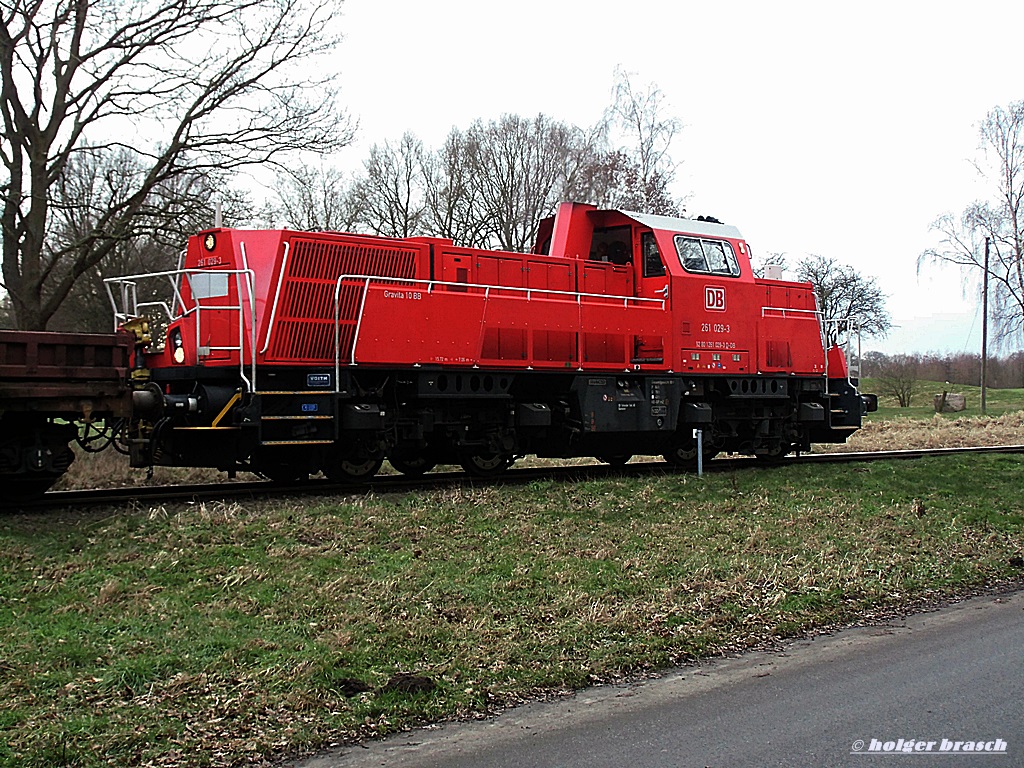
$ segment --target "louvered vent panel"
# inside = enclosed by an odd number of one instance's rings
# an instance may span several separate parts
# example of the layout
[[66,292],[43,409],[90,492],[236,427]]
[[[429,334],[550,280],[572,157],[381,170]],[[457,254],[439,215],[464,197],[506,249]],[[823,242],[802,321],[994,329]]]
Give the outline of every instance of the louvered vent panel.
[[[334,294],[338,277],[342,275],[361,275],[404,278],[414,278],[417,250],[396,245],[381,246],[349,241],[294,238],[279,299],[277,316],[267,357],[271,362],[333,363],[335,347],[334,312]],[[345,361],[351,354],[363,289],[363,280],[342,284],[339,306],[340,357]]]

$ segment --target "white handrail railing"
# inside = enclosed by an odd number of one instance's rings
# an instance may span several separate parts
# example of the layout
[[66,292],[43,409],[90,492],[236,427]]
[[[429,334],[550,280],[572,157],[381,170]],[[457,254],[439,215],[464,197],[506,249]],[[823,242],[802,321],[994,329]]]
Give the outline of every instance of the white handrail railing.
[[[238,346],[211,346],[206,348],[207,353],[215,351],[237,351],[239,355],[239,375],[250,393],[256,391],[256,356],[255,352],[256,334],[255,277],[253,270],[245,269],[181,269],[108,278],[103,280],[113,310],[115,329],[124,322],[140,317],[140,307],[159,306],[163,308],[170,323],[195,313],[195,347],[198,355],[200,351],[202,313],[220,310],[238,312]],[[210,275],[223,276],[226,280],[234,276],[239,300],[237,304],[202,304],[203,299],[193,297],[193,306],[189,307],[184,300],[180,289],[182,278],[190,279],[197,275]],[[171,306],[162,301],[138,303],[138,282],[144,280],[156,280],[167,279],[174,297],[172,303],[174,307],[181,307],[181,313],[176,315]],[[245,351],[247,318],[250,333],[249,360],[247,366]],[[114,293],[116,285],[122,302],[120,308]]]
[[[589,298],[622,303],[628,307],[630,303],[665,307],[667,299],[603,294],[510,286],[445,281],[416,278],[404,278],[382,275],[345,274],[336,279],[334,295],[335,313],[334,319],[335,331],[335,392],[340,391],[341,346],[340,299],[342,284],[346,282],[362,283],[362,289],[348,364],[357,366],[356,353],[369,286],[373,282],[406,285],[421,285],[427,293],[433,293],[436,288],[456,288],[462,291],[475,288],[477,296],[482,289],[485,305],[491,299],[491,290],[524,294],[527,301],[531,301],[535,294],[554,297],[566,297],[579,306],[579,323],[582,327],[582,313],[583,299]],[[579,346],[581,342],[577,337],[577,360],[581,359]]]

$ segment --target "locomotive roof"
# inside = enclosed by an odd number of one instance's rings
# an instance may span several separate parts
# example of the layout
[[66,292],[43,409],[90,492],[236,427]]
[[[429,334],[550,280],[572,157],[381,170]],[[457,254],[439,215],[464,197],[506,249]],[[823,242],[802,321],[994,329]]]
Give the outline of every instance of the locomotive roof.
[[682,232],[713,237],[736,239],[743,239],[739,230],[734,226],[705,221],[650,214],[621,210],[620,213],[652,229],[676,232]]

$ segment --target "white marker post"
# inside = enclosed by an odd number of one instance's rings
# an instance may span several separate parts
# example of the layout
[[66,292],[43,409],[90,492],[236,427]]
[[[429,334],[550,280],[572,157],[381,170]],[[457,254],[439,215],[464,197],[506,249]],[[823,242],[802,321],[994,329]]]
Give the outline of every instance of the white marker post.
[[697,444],[697,468],[698,476],[702,476],[703,472],[703,461],[702,438],[702,429],[693,429],[693,436],[696,440]]

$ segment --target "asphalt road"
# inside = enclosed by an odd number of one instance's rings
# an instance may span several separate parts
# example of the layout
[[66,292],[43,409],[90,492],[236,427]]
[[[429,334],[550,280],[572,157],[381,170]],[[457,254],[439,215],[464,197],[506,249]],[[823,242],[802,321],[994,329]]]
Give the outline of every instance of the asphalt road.
[[683,668],[662,678],[632,685],[597,687],[558,701],[535,703],[509,711],[491,720],[418,730],[294,763],[297,768],[423,768],[438,766],[449,768],[584,768],[762,768],[773,766],[872,768],[876,766],[1024,767],[1024,591],[976,598],[936,611],[793,642],[780,651],[757,653]]

